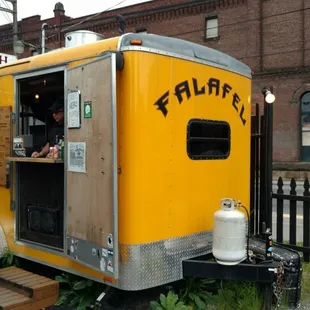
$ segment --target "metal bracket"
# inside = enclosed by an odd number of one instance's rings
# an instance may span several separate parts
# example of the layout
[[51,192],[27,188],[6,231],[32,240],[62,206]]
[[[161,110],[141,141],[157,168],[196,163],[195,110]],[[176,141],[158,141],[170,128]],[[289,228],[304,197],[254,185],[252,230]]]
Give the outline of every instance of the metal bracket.
[[11,119],[12,123],[15,123],[16,121],[16,114],[17,113],[13,112],[11,114]]
[[110,287],[107,287],[98,297],[95,302],[94,309],[97,310],[101,309],[104,301],[111,289]]
[[16,203],[13,199],[11,202],[10,209],[10,211],[16,211]]
[[200,260],[196,259],[191,259],[182,261],[183,267],[183,277],[193,277],[202,278],[217,279],[241,281],[252,281],[269,284],[273,283],[276,279],[276,275],[275,271],[279,263],[275,262],[260,264],[250,264],[242,263],[233,266],[229,266],[221,265],[213,261]]

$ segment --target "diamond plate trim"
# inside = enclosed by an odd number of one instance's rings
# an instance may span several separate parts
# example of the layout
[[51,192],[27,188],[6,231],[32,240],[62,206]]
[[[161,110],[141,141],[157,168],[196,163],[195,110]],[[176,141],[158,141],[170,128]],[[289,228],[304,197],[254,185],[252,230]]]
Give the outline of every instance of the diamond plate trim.
[[182,261],[191,258],[206,254],[212,252],[212,231],[207,231],[196,234],[190,235],[160,241],[156,242],[137,245],[120,245],[120,254],[119,277],[118,288],[129,291],[140,290],[158,286],[177,281],[183,278],[182,271]]
[[4,231],[1,225],[0,226],[0,258],[3,257],[3,256],[6,252],[8,250],[8,246],[6,236]]

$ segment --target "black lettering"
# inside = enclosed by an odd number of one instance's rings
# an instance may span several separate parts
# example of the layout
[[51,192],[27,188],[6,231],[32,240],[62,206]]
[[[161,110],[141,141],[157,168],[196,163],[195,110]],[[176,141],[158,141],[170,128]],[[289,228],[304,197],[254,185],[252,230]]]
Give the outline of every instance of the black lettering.
[[4,57],[3,59],[1,54],[0,56],[0,65],[4,63],[6,64],[8,61],[8,56],[4,56]]
[[166,105],[168,104],[169,100],[169,91],[168,91],[158,99],[154,104],[154,105],[158,106],[157,110],[160,110],[166,118],[167,113],[168,115],[168,109],[167,111]]
[[177,98],[180,105],[181,104],[183,100],[182,94],[185,92],[188,100],[191,96],[190,90],[189,86],[188,81],[183,81],[185,82],[180,83],[175,86],[175,91],[174,95],[178,97]]
[[237,93],[234,93],[233,98],[232,104],[233,106],[236,110],[238,113],[238,109],[237,105],[240,101],[240,99]]
[[244,126],[246,123],[246,121],[243,117],[244,112],[245,110],[244,105],[242,105],[240,113],[240,115],[239,115],[241,120]]
[[213,88],[215,88],[216,92],[216,96],[220,95],[219,94],[220,82],[220,80],[214,78],[210,78],[208,83],[209,89],[209,94],[210,96],[213,92]]
[[199,90],[198,88],[198,84],[197,79],[193,78],[192,77],[193,82],[194,92],[196,96],[198,95],[205,94],[205,86],[202,86]]
[[222,88],[223,91],[222,98],[226,98],[226,96],[232,89],[232,87],[226,83],[225,83]]

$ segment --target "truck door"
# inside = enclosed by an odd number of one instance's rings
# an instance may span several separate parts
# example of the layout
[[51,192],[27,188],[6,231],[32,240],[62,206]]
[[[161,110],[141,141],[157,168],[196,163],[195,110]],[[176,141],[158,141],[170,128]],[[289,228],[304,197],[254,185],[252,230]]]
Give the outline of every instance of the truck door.
[[66,253],[71,258],[116,279],[118,278],[118,222],[117,139],[116,108],[116,54],[109,53],[100,58],[72,68],[68,68],[67,73],[66,100],[66,141],[65,145],[66,181],[66,211],[65,215],[66,231]]

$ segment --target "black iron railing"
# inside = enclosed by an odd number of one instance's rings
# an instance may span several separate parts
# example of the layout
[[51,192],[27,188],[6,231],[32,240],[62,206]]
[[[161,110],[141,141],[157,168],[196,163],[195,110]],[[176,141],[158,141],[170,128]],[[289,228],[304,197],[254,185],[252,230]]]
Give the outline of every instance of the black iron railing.
[[[282,178],[280,177],[277,183],[277,192],[272,194],[272,198],[276,200],[276,240],[277,242],[303,253],[305,263],[310,261],[309,253],[310,254],[310,190],[309,192],[310,187],[309,180],[305,179],[303,182],[303,191],[302,195],[297,195],[296,187],[297,188],[296,180],[292,178],[289,185],[289,190],[286,194],[283,189],[284,184]],[[297,231],[299,218],[301,221],[303,234],[302,241],[297,242]],[[285,226],[286,226],[289,231],[289,240],[284,240],[284,232]],[[288,212],[289,221],[287,225],[284,225],[284,211]],[[285,202],[287,202],[287,210],[284,210],[285,206]],[[299,201],[303,204],[298,205]]]

